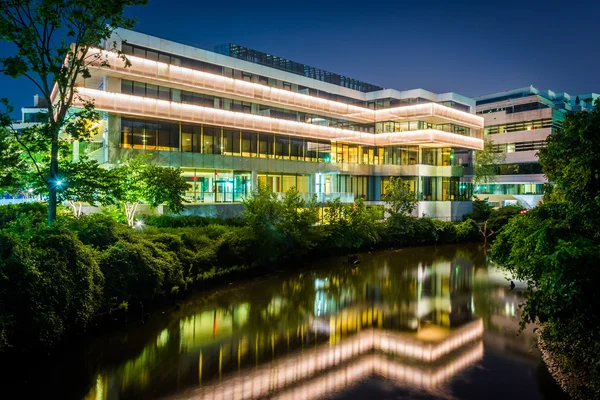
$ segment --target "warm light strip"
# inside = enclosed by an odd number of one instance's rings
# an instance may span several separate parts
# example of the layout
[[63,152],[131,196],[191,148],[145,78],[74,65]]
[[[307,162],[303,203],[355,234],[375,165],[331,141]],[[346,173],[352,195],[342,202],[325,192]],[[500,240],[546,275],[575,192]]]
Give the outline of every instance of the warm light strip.
[[[433,361],[481,337],[483,333],[483,323],[480,318],[452,332],[450,336],[442,342],[435,344],[428,343],[423,344],[403,334],[390,331],[383,331],[372,329],[365,330],[332,346],[327,344],[316,347],[314,351],[304,352],[283,357],[266,365],[260,366],[252,370],[250,374],[237,374],[222,382],[214,385],[202,386],[184,398],[197,399],[218,399],[261,398],[276,390],[280,390],[300,381],[311,377],[323,371],[371,351],[377,350],[402,356],[406,356],[427,362]],[[442,379],[448,373],[442,373],[437,379]],[[388,369],[387,374],[393,375]]]
[[423,130],[374,134],[273,118],[206,107],[178,103],[86,88],[77,88],[78,95],[74,101],[74,106],[81,106],[83,97],[93,101],[97,109],[105,111],[144,117],[151,117],[191,123],[200,123],[235,128],[335,141],[342,141],[370,146],[384,146],[389,145],[438,143],[442,146],[451,146],[479,150],[483,149],[483,140],[475,138],[437,130]]
[[183,85],[193,89],[206,90],[223,94],[242,97],[250,101],[265,102],[296,107],[315,112],[323,112],[336,117],[361,122],[377,122],[417,118],[435,117],[481,129],[484,125],[483,117],[434,103],[411,105],[379,110],[373,110],[363,107],[325,99],[259,84],[164,63],[133,56],[126,56],[132,66],[126,67],[124,62],[116,53],[97,49],[92,49],[89,54],[101,52],[103,56],[91,63],[96,68],[158,81]]
[[481,341],[477,346],[458,358],[432,372],[426,371],[415,367],[391,360],[387,357],[380,355],[371,355],[363,356],[357,361],[328,373],[324,376],[312,379],[298,387],[272,397],[272,399],[289,400],[298,400],[318,399],[328,394],[344,389],[369,376],[375,374],[404,385],[429,390],[435,388],[460,372],[483,358],[483,344]]

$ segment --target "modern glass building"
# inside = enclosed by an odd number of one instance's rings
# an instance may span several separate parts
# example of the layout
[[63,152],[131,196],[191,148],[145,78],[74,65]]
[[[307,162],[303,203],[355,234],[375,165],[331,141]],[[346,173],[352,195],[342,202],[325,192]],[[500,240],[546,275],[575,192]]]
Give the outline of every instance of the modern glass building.
[[563,92],[554,92],[550,90],[539,90],[532,86],[476,97],[477,107],[477,114],[482,116],[485,122],[484,135],[492,139],[495,151],[505,153],[505,162],[500,166],[498,176],[493,184],[481,185],[474,188],[474,193],[480,197],[488,197],[490,201],[504,204],[518,202],[527,208],[535,206],[542,198],[542,187],[547,181],[538,162],[537,151],[545,145],[546,137],[559,130],[566,115],[571,112],[593,109],[595,101],[600,95],[593,93],[572,96]]
[[445,219],[457,219],[470,208],[473,187],[469,177],[473,150],[483,148],[483,118],[475,114],[475,101],[455,93],[436,94],[422,89],[403,91],[389,89],[233,44],[223,45],[209,51],[127,30],[117,30],[108,43],[116,42],[131,64],[128,68],[116,53],[101,49],[109,64],[98,62],[92,66],[92,78],[80,80],[78,90],[80,97],[92,99],[104,116],[93,142],[76,145],[76,152],[88,154],[103,163],[115,164],[131,154],[150,153],[156,164],[180,167],[191,185],[187,195],[191,209],[206,204],[238,202],[261,183],[279,194],[295,186],[306,198],[316,194],[320,202],[336,198],[348,203],[360,197],[371,203],[380,202],[390,176],[400,176],[409,181],[420,201],[418,213]]

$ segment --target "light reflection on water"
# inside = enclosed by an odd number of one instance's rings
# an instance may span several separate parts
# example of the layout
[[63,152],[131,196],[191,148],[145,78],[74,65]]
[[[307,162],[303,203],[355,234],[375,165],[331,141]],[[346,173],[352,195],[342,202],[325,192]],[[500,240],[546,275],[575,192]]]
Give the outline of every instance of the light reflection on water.
[[[146,326],[96,339],[84,349],[88,360],[95,359],[85,400],[101,400],[149,398],[208,399],[313,399],[350,389],[359,382],[376,376],[398,387],[423,391],[432,395],[457,398],[462,386],[469,388],[468,377],[499,354],[504,362],[514,363],[528,372],[534,371],[539,362],[538,354],[531,350],[533,335],[530,329],[518,336],[518,304],[523,300],[520,290],[510,291],[502,273],[487,264],[482,249],[475,245],[404,249],[360,255],[362,264],[354,266],[344,257],[325,260],[310,270],[262,279],[209,294],[192,296],[178,311],[152,316]],[[529,387],[528,398],[541,398],[536,376],[525,376],[522,385]],[[58,373],[57,379],[70,379]]]

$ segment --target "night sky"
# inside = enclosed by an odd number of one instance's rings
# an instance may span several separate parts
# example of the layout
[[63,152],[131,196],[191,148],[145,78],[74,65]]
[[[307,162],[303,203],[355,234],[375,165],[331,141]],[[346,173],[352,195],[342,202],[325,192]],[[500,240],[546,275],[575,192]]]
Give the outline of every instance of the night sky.
[[[129,9],[128,13],[139,18],[135,30],[191,45],[210,49],[217,44],[232,42],[382,86],[401,90],[422,88],[436,92],[454,91],[470,97],[531,85],[541,89],[549,88],[557,92],[579,93],[600,92],[600,0],[570,1],[491,0],[469,1],[396,1],[391,4],[371,1],[236,1],[181,1],[149,0],[148,6]],[[31,103],[35,88],[26,81],[0,76],[0,97],[8,97],[17,109]],[[0,54],[5,54],[7,46],[0,44]]]

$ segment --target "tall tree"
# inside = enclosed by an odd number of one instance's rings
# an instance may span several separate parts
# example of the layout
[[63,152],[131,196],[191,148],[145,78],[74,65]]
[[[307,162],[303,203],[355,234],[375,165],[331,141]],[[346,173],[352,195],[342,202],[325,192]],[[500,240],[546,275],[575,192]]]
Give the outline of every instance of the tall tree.
[[[30,133],[39,133],[49,146],[49,168],[46,177],[38,170],[47,188],[49,201],[48,221],[50,225],[56,219],[57,195],[57,182],[59,178],[59,136],[69,118],[68,112],[71,108],[76,95],[75,85],[79,77],[87,78],[91,77],[89,67],[91,63],[107,63],[106,58],[101,53],[88,51],[92,48],[101,47],[103,42],[109,39],[115,28],[131,28],[134,23],[133,19],[123,16],[126,6],[145,4],[145,0],[4,0],[0,4],[0,41],[12,43],[12,55],[0,58],[0,71],[14,78],[24,77],[34,83],[47,104],[47,122]],[[84,107],[88,111],[93,110],[93,103],[87,102]],[[27,147],[26,141],[20,140],[21,145]]]
[[475,156],[475,171],[474,184],[485,184],[492,183],[495,181],[498,170],[498,165],[504,162],[506,157],[505,152],[498,151],[495,147],[492,138],[487,138],[484,142],[484,150],[476,151]]

